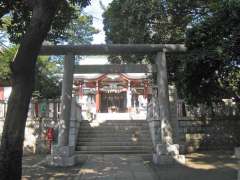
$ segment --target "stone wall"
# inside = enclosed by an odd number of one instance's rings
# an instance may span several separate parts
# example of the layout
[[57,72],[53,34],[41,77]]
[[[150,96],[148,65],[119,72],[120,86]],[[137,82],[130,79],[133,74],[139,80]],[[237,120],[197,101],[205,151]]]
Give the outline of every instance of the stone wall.
[[240,147],[236,147],[238,148],[235,148],[235,157],[239,160],[238,163],[239,163],[238,170],[237,180],[240,180]]
[[179,126],[179,136],[180,144],[185,145],[185,151],[190,152],[197,150],[213,150],[234,149],[234,147],[240,146],[240,133],[239,129],[240,125],[240,116],[224,116],[226,117],[198,119],[183,118],[178,120]]

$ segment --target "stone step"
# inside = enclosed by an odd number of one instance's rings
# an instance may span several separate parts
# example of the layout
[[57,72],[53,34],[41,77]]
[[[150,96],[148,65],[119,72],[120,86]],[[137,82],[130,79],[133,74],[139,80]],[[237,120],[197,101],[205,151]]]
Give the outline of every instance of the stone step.
[[105,141],[99,142],[101,141],[88,141],[82,142],[84,141],[78,141],[77,144],[77,146],[152,146],[152,142],[144,141],[137,142],[129,141],[121,141],[117,142]]
[[76,151],[85,154],[115,154],[113,153],[122,154],[120,153],[127,154],[137,154],[141,153],[146,154],[151,154],[153,150],[153,147],[150,135],[148,124],[146,120],[108,120],[102,123],[97,121],[90,123],[87,121],[82,121],[78,133],[78,138],[77,142]]
[[101,134],[112,135],[116,135],[114,136],[118,135],[120,136],[123,135],[134,135],[132,134],[139,135],[148,135],[149,133],[149,131],[145,130],[121,130],[109,131],[105,130],[107,131],[90,130],[85,130],[83,131],[79,131],[78,133],[79,137],[84,134],[86,135],[91,134],[95,135],[96,134],[103,135]]
[[90,121],[86,120],[82,120],[81,122],[86,123],[96,122],[105,123],[141,123],[146,122],[147,124],[147,120],[144,119],[140,120],[123,120],[120,119],[116,120],[105,120],[107,121],[96,120]]
[[79,131],[86,130],[95,130],[106,131],[111,130],[109,131],[118,130],[149,130],[149,127],[147,126],[143,127],[145,126],[129,126],[131,125],[127,126],[116,126],[110,125],[112,126],[108,125],[104,125],[97,127],[93,127],[81,126],[79,127]]
[[142,156],[148,158],[149,158],[150,162],[152,159],[152,152],[146,151],[142,150],[144,151],[138,151],[140,150],[136,151],[132,150],[131,151],[129,150],[127,151],[123,150],[120,150],[116,151],[76,151],[77,156],[78,155],[80,155],[87,154],[85,155],[98,154],[132,154]]
[[116,126],[145,126],[149,125],[147,123],[147,121],[136,121],[138,122],[132,121],[134,122],[128,121],[130,122],[126,121],[115,121],[117,122],[111,121],[107,121],[102,123],[100,122],[95,121],[91,122],[87,121],[82,121],[81,124],[82,126],[97,127],[105,125],[106,127],[107,125],[110,126],[108,125],[113,126],[111,125]]
[[136,138],[132,137],[125,138],[119,137],[103,137],[105,138],[99,137],[79,137],[78,140],[78,142],[140,142],[138,141],[143,142],[151,142],[151,138],[147,137]]
[[119,133],[124,132],[149,132],[149,128],[133,127],[135,128],[123,127],[109,127],[105,128],[107,127],[95,128],[85,128],[83,127],[78,129],[78,133],[82,133],[80,132],[87,133],[97,132],[99,133],[106,132],[110,133],[119,132]]
[[76,146],[76,150],[79,151],[122,151],[120,150],[127,151],[139,151],[152,152],[153,148],[148,146]]
[[116,131],[132,131],[136,130],[145,131],[149,131],[149,127],[133,126],[135,127],[131,126],[109,126],[105,127],[107,126],[92,127],[80,126],[79,128],[79,132],[86,131],[107,131],[111,132]]
[[106,136],[106,138],[110,137],[113,138],[118,137],[123,139],[127,138],[127,139],[131,138],[134,139],[149,138],[150,138],[150,134],[146,134],[148,133],[144,134],[140,133],[141,134],[129,133],[120,133],[122,134],[116,133],[90,133],[86,134],[79,134],[78,138],[79,136],[79,138],[86,137],[93,137],[91,138],[98,137],[105,138]]
[[103,131],[105,130],[80,130],[78,133],[79,135],[84,134],[110,134],[108,135],[115,134],[126,134],[124,133],[131,134],[149,134],[149,131],[147,130],[112,130],[114,129],[108,131],[108,130]]
[[146,114],[144,113],[97,113],[96,115],[96,119],[112,120],[120,120],[118,119],[125,120],[139,120],[146,119]]

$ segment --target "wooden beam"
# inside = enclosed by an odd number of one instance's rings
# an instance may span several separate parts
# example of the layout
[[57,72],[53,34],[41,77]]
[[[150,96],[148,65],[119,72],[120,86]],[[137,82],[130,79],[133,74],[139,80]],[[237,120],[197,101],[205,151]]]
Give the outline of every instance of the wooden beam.
[[56,45],[44,46],[41,48],[40,55],[64,55],[70,53],[77,55],[112,55],[133,54],[151,54],[163,51],[168,52],[185,52],[187,49],[184,44],[112,44],[106,45],[101,44],[103,45],[74,45],[76,46],[70,45]]
[[111,65],[75,65],[75,71],[74,73],[82,74],[101,73],[113,73],[111,74],[118,73],[151,73],[156,72],[156,67],[151,65],[141,64],[118,64],[113,64]]

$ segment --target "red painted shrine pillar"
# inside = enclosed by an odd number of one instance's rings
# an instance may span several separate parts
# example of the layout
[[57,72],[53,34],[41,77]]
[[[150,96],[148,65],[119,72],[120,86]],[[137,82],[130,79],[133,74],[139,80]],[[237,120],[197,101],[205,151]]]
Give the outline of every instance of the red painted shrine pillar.
[[99,84],[97,80],[96,85],[96,112],[99,112],[100,110],[100,97]]
[[4,88],[2,87],[0,87],[0,100],[4,100]]
[[144,82],[144,98],[147,99],[148,97],[148,86],[147,82]]
[[83,96],[83,84],[84,83],[80,82],[79,89],[79,96],[81,100]]

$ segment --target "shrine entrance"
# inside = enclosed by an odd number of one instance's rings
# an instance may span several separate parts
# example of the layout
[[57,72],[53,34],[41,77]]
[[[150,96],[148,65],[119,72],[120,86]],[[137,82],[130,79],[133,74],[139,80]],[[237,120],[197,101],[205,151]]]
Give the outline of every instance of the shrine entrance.
[[[82,108],[77,109],[72,95],[73,89],[73,74],[77,73],[86,74],[92,74],[96,73],[103,74],[116,74],[139,73],[156,73],[156,82],[155,86],[156,94],[152,98],[152,103],[147,109],[149,116],[145,122],[148,123],[148,126],[151,133],[151,139],[154,147],[153,156],[153,161],[158,164],[171,163],[183,157],[179,155],[179,146],[174,144],[173,137],[173,126],[175,122],[171,122],[170,111],[170,106],[168,86],[167,68],[166,53],[181,52],[186,51],[186,46],[179,44],[113,44],[109,45],[88,45],[70,46],[66,45],[60,46],[43,46],[39,55],[64,55],[64,70],[62,90],[62,102],[61,106],[62,111],[58,129],[58,145],[52,148],[51,164],[61,166],[70,166],[76,163],[76,158],[74,154],[76,147],[78,131],[78,127],[77,123],[82,120]],[[126,107],[128,111],[131,110],[132,105],[137,107],[140,104],[136,97],[140,91],[136,87],[132,88],[134,86],[130,79],[127,80],[125,86],[127,92],[120,92],[117,96],[115,92],[111,92],[112,88],[101,86],[101,81],[98,79],[95,83],[95,95],[96,111],[125,111]],[[141,54],[144,55],[148,54],[155,55],[155,65],[139,64],[120,64],[98,65],[75,65],[75,55],[107,55],[105,54],[112,55]],[[137,132],[129,139],[137,141]],[[89,152],[87,148],[83,147],[86,152]],[[132,118],[130,121],[136,125]],[[106,104],[100,108],[102,103]],[[135,95],[131,95],[134,91]],[[111,131],[115,129],[112,127]],[[127,127],[123,129],[128,129]]]
[[[138,112],[145,115],[145,118],[143,115],[142,119],[146,119],[146,115],[148,98],[151,93],[152,86],[148,76],[152,73],[147,72],[143,73],[122,73],[117,68],[115,73],[106,73],[90,74],[90,70],[88,74],[74,74],[74,86],[75,94],[77,101],[83,108],[83,112],[87,111],[96,114],[96,116],[100,113],[134,113]],[[97,67],[106,66],[104,65],[94,66]],[[83,114],[84,118],[86,119],[84,112]],[[106,65],[109,66],[112,68],[112,65]],[[86,67],[89,68],[93,65]],[[119,65],[120,68],[123,65]],[[146,66],[144,65],[140,65],[140,66]],[[135,66],[139,67],[139,65]]]
[[114,112],[122,113],[127,112],[126,94],[126,90],[125,92],[100,92],[101,96],[101,100],[100,113],[116,113]]

